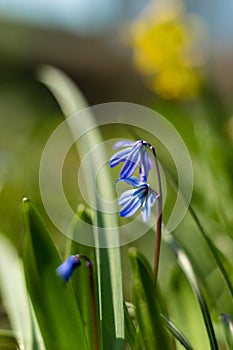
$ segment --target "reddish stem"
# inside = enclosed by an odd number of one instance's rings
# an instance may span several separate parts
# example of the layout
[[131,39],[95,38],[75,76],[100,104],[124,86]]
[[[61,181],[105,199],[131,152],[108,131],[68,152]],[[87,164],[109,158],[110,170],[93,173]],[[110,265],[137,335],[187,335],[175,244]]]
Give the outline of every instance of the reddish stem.
[[156,284],[158,273],[159,264],[160,250],[161,243],[162,223],[162,186],[160,173],[159,166],[156,154],[155,149],[152,145],[150,145],[150,149],[152,152],[155,164],[157,176],[159,193],[157,209],[156,231],[155,247],[154,256],[154,281]]

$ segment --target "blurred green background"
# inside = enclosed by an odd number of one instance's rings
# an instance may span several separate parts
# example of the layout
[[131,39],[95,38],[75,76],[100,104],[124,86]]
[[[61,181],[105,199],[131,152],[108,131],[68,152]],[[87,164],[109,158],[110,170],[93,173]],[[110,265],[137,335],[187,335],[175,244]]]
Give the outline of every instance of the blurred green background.
[[[111,101],[133,102],[151,107],[167,118],[176,128],[185,141],[192,158],[195,177],[194,193],[192,203],[210,237],[231,262],[233,254],[233,202],[232,198],[233,190],[233,102],[232,98],[233,78],[233,26],[232,22],[233,4],[227,1],[150,1],[115,0],[110,3],[104,0],[88,1],[39,1],[20,0],[0,1],[0,202],[0,230],[10,238],[21,253],[24,226],[22,220],[20,202],[24,196],[29,197],[38,208],[59,244],[64,238],[51,223],[45,212],[40,196],[38,174],[40,159],[46,142],[52,132],[63,120],[62,114],[53,96],[38,80],[37,73],[41,64],[51,64],[63,70],[75,81],[91,105]],[[207,248],[191,217],[188,215],[174,234],[193,258],[196,267],[212,294],[216,309],[220,313],[224,308],[233,313],[233,308],[224,291],[219,276],[215,275],[214,265]],[[67,158],[64,169],[64,186],[69,200],[74,208],[81,200],[75,186],[78,161],[75,151],[71,150]],[[178,292],[180,280],[176,278],[172,258],[164,245],[162,252],[162,271],[168,271],[171,265],[172,275],[177,283],[173,296]],[[151,244],[154,235],[150,232],[134,244],[152,258]],[[127,247],[122,247],[125,279],[129,278],[126,254]],[[111,137],[111,128],[102,130],[105,137]],[[168,280],[160,278],[165,286]],[[126,297],[130,293],[126,284]],[[186,285],[182,293],[186,293]]]

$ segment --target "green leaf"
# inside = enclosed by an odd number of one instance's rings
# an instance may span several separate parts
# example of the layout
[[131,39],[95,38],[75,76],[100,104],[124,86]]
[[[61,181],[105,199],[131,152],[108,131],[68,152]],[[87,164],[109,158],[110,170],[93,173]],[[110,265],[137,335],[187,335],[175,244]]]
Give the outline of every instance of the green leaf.
[[88,350],[87,341],[84,332],[80,313],[70,284],[64,285],[60,279],[56,274],[56,269],[62,262],[60,258],[53,242],[37,211],[28,199],[23,199],[23,210],[25,218],[27,231],[23,259],[27,285],[32,302],[44,342],[47,350],[75,350],[78,348]]
[[[233,299],[233,287],[228,275],[228,274],[224,266],[224,264],[229,268],[227,269],[232,270],[232,266],[229,262],[223,255],[208,236],[195,211],[189,203],[187,203],[186,197],[181,188],[179,186],[179,193],[181,197],[184,202],[188,207],[188,210],[196,226],[206,242],[209,249],[214,260],[218,270],[224,281],[227,287],[232,299]],[[178,186],[176,182],[176,181],[171,173],[164,163],[162,162],[163,167],[166,171],[166,174],[172,187],[173,187],[175,191],[178,191]]]
[[131,348],[134,349],[135,345],[136,332],[135,327],[133,323],[127,307],[126,303],[124,303],[124,307],[125,323],[125,327],[126,339],[127,339],[129,343]]
[[227,265],[228,265],[229,269],[232,270],[232,266],[229,262],[215,245],[208,236],[204,228],[200,222],[197,215],[194,210],[190,205],[189,207],[189,211],[192,217],[198,228],[205,240],[208,246],[213,258],[222,277],[227,287],[232,299],[233,299],[233,288],[227,273],[223,264],[223,262]]
[[218,350],[218,346],[214,330],[209,311],[207,304],[205,300],[197,279],[194,272],[191,264],[187,255],[184,251],[171,235],[166,235],[164,238],[176,256],[177,261],[185,275],[189,283],[198,302],[203,318],[208,336],[211,349],[214,350]]
[[185,349],[189,350],[193,350],[193,348],[187,339],[169,319],[165,316],[161,314],[161,317],[163,321],[165,326],[178,341],[183,345]]
[[15,334],[14,332],[3,329],[0,329],[0,348],[3,349],[4,349],[4,346],[7,346],[7,350],[9,346],[12,349],[19,349],[19,344],[16,339]]
[[135,307],[135,311],[136,321],[139,328],[140,339],[143,349],[152,349],[156,350],[164,349],[162,350],[170,349],[170,340],[167,333],[165,331],[163,326],[158,303],[158,297],[153,280],[151,268],[145,258],[134,248],[129,248],[129,254],[133,275],[133,300]]
[[226,340],[229,350],[233,349],[233,323],[229,315],[225,314],[222,314],[221,316],[221,320],[223,327],[224,332]]
[[[79,268],[78,274],[79,278],[71,278],[71,282],[77,302],[79,307],[83,322],[84,326],[85,333],[87,338],[90,349],[94,349],[93,324],[93,315],[90,300],[91,300],[90,285],[89,272],[85,264],[81,264]],[[91,215],[90,214],[83,205],[79,205],[77,211],[77,215],[73,219],[70,230],[74,232],[74,236],[85,229],[84,223],[86,222],[91,225],[92,223]],[[86,246],[75,241],[67,240],[66,252],[66,256],[75,255],[81,253],[87,256],[93,262],[95,262],[95,251],[93,247]],[[96,275],[95,271],[95,267],[93,263],[94,276]],[[97,284],[95,280],[95,287]],[[79,282],[82,281],[82,283]]]
[[[89,196],[97,209],[94,213],[93,218],[93,238],[96,249],[95,253],[96,259],[97,280],[98,288],[98,299],[100,323],[99,325],[100,335],[100,343],[101,349],[124,350],[124,315],[123,302],[122,279],[120,252],[118,245],[118,219],[116,215],[110,215],[105,213],[98,196],[101,198],[114,199],[113,184],[112,180],[109,175],[109,170],[106,161],[105,151],[103,146],[101,152],[91,152],[87,160],[86,166],[85,178]],[[66,117],[87,107],[87,103],[82,94],[72,81],[63,73],[57,69],[49,66],[43,66],[40,72],[40,80],[45,83],[55,96],[63,112]],[[76,145],[77,151],[81,160],[83,159],[92,148],[103,142],[102,138],[90,109],[86,109],[83,118],[75,119],[75,126],[83,136],[80,139]],[[74,124],[72,124],[72,119],[68,118],[67,123],[75,141],[77,136],[74,133]],[[103,231],[102,227],[106,228],[110,227],[114,227],[114,234],[107,234],[107,230]],[[97,163],[105,165],[101,170],[101,176],[97,176],[99,168]],[[113,246],[116,248],[99,248],[104,246],[108,247]]]
[[0,235],[0,290],[9,319],[14,332],[14,335],[19,342],[23,344],[24,348],[30,350],[36,350],[41,348],[40,346],[41,338],[35,319],[32,313],[25,282],[25,280],[22,263],[14,247],[7,239],[4,235]]

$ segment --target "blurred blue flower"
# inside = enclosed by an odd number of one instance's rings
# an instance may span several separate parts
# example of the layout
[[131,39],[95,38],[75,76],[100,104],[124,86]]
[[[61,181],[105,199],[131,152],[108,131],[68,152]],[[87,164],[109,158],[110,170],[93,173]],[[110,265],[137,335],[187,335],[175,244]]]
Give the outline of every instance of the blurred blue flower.
[[56,270],[57,275],[59,275],[64,282],[67,282],[72,275],[74,271],[77,266],[81,265],[81,262],[78,256],[70,255]]
[[150,185],[146,183],[141,181],[135,177],[129,177],[131,178],[123,179],[123,181],[136,188],[129,190],[122,193],[117,203],[122,207],[119,213],[120,216],[125,217],[129,217],[133,215],[142,207],[141,216],[142,214],[142,219],[145,223],[149,219],[151,208],[155,203],[156,199],[160,196],[150,187]]
[[126,140],[116,142],[114,146],[114,150],[120,147],[125,147],[124,149],[119,151],[111,157],[110,162],[110,167],[118,166],[120,162],[124,162],[123,166],[120,173],[120,179],[129,178],[134,172],[137,166],[139,166],[140,180],[146,182],[148,177],[149,172],[152,166],[151,160],[148,152],[148,148],[149,144],[145,141],[141,140],[134,142]]

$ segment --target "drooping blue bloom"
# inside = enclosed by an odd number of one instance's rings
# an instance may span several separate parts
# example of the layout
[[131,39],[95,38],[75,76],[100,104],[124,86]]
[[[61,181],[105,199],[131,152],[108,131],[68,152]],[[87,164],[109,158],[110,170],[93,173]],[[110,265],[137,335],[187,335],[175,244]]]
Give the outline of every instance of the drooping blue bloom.
[[122,147],[126,147],[119,151],[111,157],[110,162],[110,167],[114,167],[118,165],[122,162],[124,162],[120,174],[120,179],[130,178],[135,171],[137,166],[139,166],[140,180],[146,182],[148,178],[149,171],[151,170],[152,165],[150,157],[148,152],[148,148],[149,144],[145,141],[141,140],[134,142],[126,140],[120,140],[114,145],[114,149]]
[[141,181],[137,177],[132,177],[122,180],[135,188],[126,191],[122,193],[117,203],[122,207],[119,213],[120,216],[125,217],[129,217],[135,214],[140,208],[142,209],[141,213],[143,222],[145,222],[149,219],[151,208],[155,203],[156,199],[160,196],[150,187],[150,185],[146,183]]
[[64,282],[67,282],[72,275],[74,271],[77,266],[81,265],[81,262],[78,256],[70,255],[56,270],[57,275],[59,275]]

